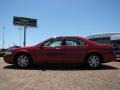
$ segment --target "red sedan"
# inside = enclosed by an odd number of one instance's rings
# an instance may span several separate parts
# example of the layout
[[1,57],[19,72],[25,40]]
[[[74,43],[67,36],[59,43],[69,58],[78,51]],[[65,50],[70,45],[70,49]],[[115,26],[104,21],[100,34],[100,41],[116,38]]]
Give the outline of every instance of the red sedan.
[[54,37],[46,40],[41,43],[38,44],[34,46],[28,47],[19,48],[11,50],[11,52],[7,53],[4,57],[4,61],[10,64],[14,64],[19,67],[21,68],[25,68],[32,65],[32,64],[49,63],[81,63],[86,65],[90,67],[91,68],[96,68],[100,67],[102,63],[110,62],[114,60],[115,60],[115,55],[113,51],[113,47],[110,45],[101,44],[97,44],[89,40],[82,37],[72,36],[66,36],[62,37]]

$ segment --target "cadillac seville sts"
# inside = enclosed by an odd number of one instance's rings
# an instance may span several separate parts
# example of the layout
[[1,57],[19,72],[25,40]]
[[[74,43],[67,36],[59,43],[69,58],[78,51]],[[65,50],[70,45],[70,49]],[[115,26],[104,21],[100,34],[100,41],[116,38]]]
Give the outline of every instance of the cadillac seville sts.
[[85,38],[77,36],[62,36],[60,37],[53,37],[46,40],[34,46],[29,47],[25,47],[13,49],[8,53],[4,56],[4,60],[6,63],[13,64],[20,68],[25,68],[30,66],[33,64],[50,63],[77,63],[84,64],[89,67],[92,68],[99,68],[103,62],[104,63],[110,62],[114,60],[115,60],[115,55],[113,51],[113,47],[111,45],[101,44],[97,44]]

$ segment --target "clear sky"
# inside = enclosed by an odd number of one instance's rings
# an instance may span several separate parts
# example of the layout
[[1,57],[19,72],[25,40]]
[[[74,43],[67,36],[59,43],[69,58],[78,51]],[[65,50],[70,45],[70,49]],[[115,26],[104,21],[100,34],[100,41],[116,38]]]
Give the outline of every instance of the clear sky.
[[[13,16],[19,16],[23,17],[34,18],[38,20],[38,27],[36,28],[27,28],[27,46],[32,45],[34,45],[49,37],[54,36],[62,36],[69,35],[75,36],[77,35],[85,37],[89,35],[101,33],[118,32],[120,32],[120,0],[0,0],[0,49],[2,46],[2,37],[3,27],[5,27],[5,47],[7,47],[11,46],[15,43],[20,46],[20,32],[19,28],[23,28],[22,27],[16,26],[13,25]],[[22,29],[21,39],[21,43],[23,43],[23,31]]]

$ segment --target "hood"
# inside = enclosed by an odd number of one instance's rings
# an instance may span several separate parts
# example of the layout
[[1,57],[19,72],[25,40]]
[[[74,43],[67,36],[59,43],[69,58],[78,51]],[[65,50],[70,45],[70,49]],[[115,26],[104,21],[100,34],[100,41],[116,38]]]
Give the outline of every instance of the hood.
[[15,51],[18,50],[24,50],[29,49],[34,47],[36,46],[26,46],[28,47],[23,47],[11,49],[14,51],[15,49]]

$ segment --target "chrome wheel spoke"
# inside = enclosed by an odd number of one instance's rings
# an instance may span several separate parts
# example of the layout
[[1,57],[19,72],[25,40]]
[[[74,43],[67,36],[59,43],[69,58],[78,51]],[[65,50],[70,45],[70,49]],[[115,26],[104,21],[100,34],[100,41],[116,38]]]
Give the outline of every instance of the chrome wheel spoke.
[[25,55],[21,55],[20,57],[19,55],[17,62],[20,67],[25,67],[29,64],[28,60],[29,61],[28,57]]
[[88,62],[91,67],[95,67],[99,66],[100,61],[99,63],[99,57],[94,55],[92,56],[90,56],[88,60]]

